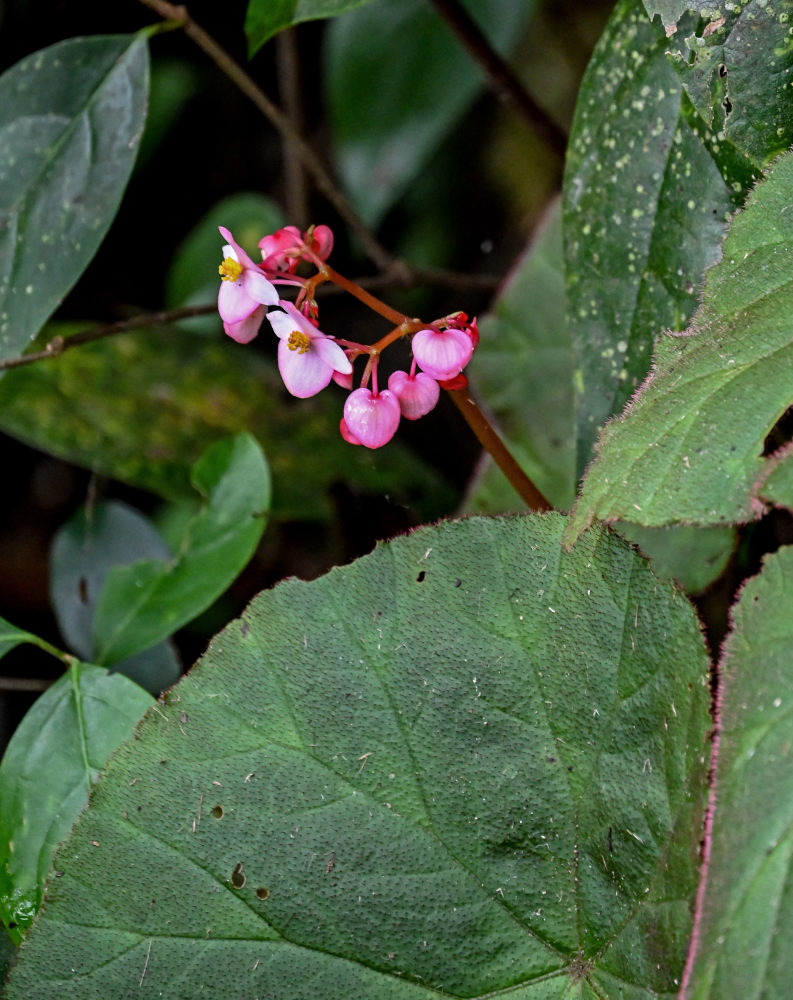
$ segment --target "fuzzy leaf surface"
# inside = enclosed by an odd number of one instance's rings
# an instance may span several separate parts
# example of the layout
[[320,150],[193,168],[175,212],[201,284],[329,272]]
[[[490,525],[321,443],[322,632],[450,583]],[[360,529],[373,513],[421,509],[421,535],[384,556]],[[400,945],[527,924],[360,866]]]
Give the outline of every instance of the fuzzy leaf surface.
[[587,474],[571,525],[571,536],[596,517],[606,520],[625,518],[648,526],[674,523],[727,524],[755,519],[765,509],[755,494],[770,462],[763,456],[764,440],[792,400],[790,371],[793,364],[793,330],[789,321],[793,307],[793,220],[789,208],[793,179],[793,155],[780,158],[752,194],[745,209],[734,217],[724,244],[722,260],[707,273],[703,301],[689,329],[682,335],[667,335],[659,339],[652,372],[626,412],[603,430],[596,457]]
[[61,872],[9,978],[7,1000],[124,995],[231,998],[271,994],[287,1000],[373,998],[477,997],[508,989],[516,1000],[557,1000],[568,996],[672,1000],[688,940],[699,834],[708,709],[707,658],[693,610],[678,590],[655,579],[637,553],[605,529],[594,529],[569,553],[560,545],[564,519],[555,514],[498,520],[478,518],[417,530],[310,584],[291,579],[259,597],[214,640],[204,658],[142,723],[136,740],[119,751],[57,863]]
[[23,59],[0,78],[0,360],[22,353],[90,262],[113,219],[131,171],[145,122],[148,88],[148,50],[145,40],[137,36],[97,36],[66,40]]
[[712,843],[692,979],[685,1000],[783,1000],[790,995],[793,959],[789,945],[793,928],[793,771],[790,764],[793,741],[793,680],[790,669],[790,650],[793,639],[793,549],[789,545],[766,557],[762,571],[747,582],[734,609],[733,628],[727,640],[720,670],[721,692],[720,748],[716,766],[716,805],[711,833]]
[[136,723],[152,703],[152,697],[128,679],[95,666],[75,663],[35,702],[14,733],[0,764],[0,916],[13,940],[19,942],[41,903],[45,878],[50,871],[55,847],[64,839],[88,799],[89,790],[111,752],[132,734]]

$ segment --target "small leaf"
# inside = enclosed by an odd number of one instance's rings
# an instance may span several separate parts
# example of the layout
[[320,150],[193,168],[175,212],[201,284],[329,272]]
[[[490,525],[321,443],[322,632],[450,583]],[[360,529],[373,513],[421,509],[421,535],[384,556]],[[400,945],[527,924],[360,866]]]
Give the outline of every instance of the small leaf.
[[766,464],[767,474],[757,488],[757,494],[764,501],[793,510],[793,450],[792,446],[788,446],[768,460]]
[[793,221],[789,208],[793,177],[793,155],[787,154],[776,162],[731,223],[720,263],[708,271],[702,304],[684,335],[667,335],[658,341],[653,371],[625,413],[605,427],[571,522],[570,538],[596,517],[606,520],[625,519],[651,526],[673,523],[728,524],[756,519],[764,508],[755,494],[769,463],[763,456],[764,440],[792,400],[793,337],[789,318],[793,310]]
[[[557,202],[545,225],[500,290],[491,312],[478,320],[481,339],[469,369],[470,376],[499,427],[505,441],[525,471],[556,508],[571,507],[575,492],[575,455],[573,429],[572,357],[565,308],[561,226],[561,205]],[[488,460],[466,503],[467,510],[482,512],[525,511],[525,506],[493,461]]]
[[790,763],[793,744],[793,676],[790,670],[790,650],[793,643],[793,548],[788,546],[766,557],[761,573],[747,582],[733,611],[733,628],[727,639],[719,671],[721,687],[721,712],[712,825],[706,836],[710,855],[699,922],[693,975],[684,1000],[747,1000],[788,997],[793,973],[793,954],[790,948],[793,920],[790,861],[793,850],[793,770]]
[[257,443],[247,434],[214,444],[193,469],[193,484],[205,499],[205,504],[188,526],[182,548],[169,563],[155,558],[138,562],[131,566],[113,568],[107,574],[93,620],[93,646],[95,659],[102,664],[111,664],[144,650],[167,637],[204,610],[224,591],[249,561],[262,535],[270,502],[270,477],[264,457]]
[[152,702],[151,696],[121,675],[111,675],[100,667],[77,663],[68,669],[34,704],[15,731],[0,766],[0,915],[13,940],[19,942],[41,903],[44,884],[55,848],[64,838],[87,801],[89,790],[110,753],[132,734],[135,725]]
[[293,25],[310,20],[332,17],[369,2],[369,0],[249,0],[245,22],[245,30],[248,40],[249,56],[253,56],[257,50],[278,32]]
[[0,659],[19,645],[28,642],[37,643],[37,637],[28,632],[13,625],[0,617]]
[[[85,660],[95,660],[93,642],[93,621],[96,608],[108,572],[116,566],[124,566],[146,558],[169,561],[171,553],[153,524],[137,511],[120,502],[108,502],[81,509],[58,532],[53,543],[50,562],[50,594],[59,628],[70,648]],[[114,670],[121,672],[155,695],[175,683],[181,673],[180,661],[172,643],[164,642],[132,657],[113,663]]]
[[[485,77],[438,14],[426,0],[377,0],[329,25],[324,74],[338,168],[352,202],[369,225],[376,225],[410,184],[484,86]],[[533,6],[533,0],[466,0],[464,5],[497,50],[503,54],[518,41]],[[395,44],[395,39],[410,39],[410,44]]]
[[148,52],[145,40],[137,36],[96,36],[66,40],[26,58],[0,77],[0,360],[17,355],[26,347],[87,266],[113,220],[135,159],[145,120],[148,85]]
[[736,542],[736,530],[730,527],[695,527],[684,525],[676,525],[659,528],[651,528],[619,521],[615,526],[620,535],[637,546],[649,560],[654,573],[660,578],[677,581],[689,595],[699,595],[723,573],[734,550]]
[[669,43],[659,24],[649,24],[640,0],[620,0],[594,53],[581,86],[568,152],[564,186],[564,223],[570,324],[575,360],[577,467],[579,477],[589,463],[600,426],[623,407],[648,372],[654,338],[666,328],[684,329],[696,308],[703,271],[718,258],[726,216],[741,200],[745,188],[730,189],[703,135],[707,130],[692,124],[690,106],[667,56]]
[[675,993],[689,936],[708,721],[708,661],[696,617],[677,589],[656,580],[632,548],[602,528],[589,532],[570,553],[561,548],[561,515],[494,520],[478,518],[421,529],[311,583],[289,580],[259,597],[214,640],[207,654],[114,758],[79,825],[56,859],[60,871],[7,985],[7,1000],[135,996],[152,997],[185,981],[190,996],[403,1000],[507,994],[517,1000],[558,1000],[573,997],[646,1000]]

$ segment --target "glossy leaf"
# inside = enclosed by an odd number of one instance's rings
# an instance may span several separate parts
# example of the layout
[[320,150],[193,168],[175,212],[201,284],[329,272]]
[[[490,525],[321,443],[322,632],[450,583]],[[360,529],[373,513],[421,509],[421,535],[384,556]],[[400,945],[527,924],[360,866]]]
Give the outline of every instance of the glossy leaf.
[[375,454],[346,444],[337,432],[344,396],[333,387],[311,399],[297,401],[287,395],[275,364],[256,349],[236,344],[222,334],[218,319],[216,339],[196,343],[196,337],[176,327],[136,331],[128,336],[105,339],[67,352],[56,360],[10,370],[0,382],[0,429],[47,452],[172,499],[193,497],[189,469],[211,443],[230,434],[249,431],[263,444],[276,486],[273,515],[294,520],[327,520],[333,509],[332,488],[341,481],[357,492],[388,493],[398,502],[417,508],[417,520],[431,520],[452,509],[456,494],[435,470],[396,440]]
[[710,853],[691,984],[685,1000],[755,1000],[788,997],[793,969],[793,955],[789,946],[793,927],[793,883],[790,868],[793,845],[793,771],[790,762],[793,739],[793,677],[790,670],[790,649],[793,642],[793,548],[788,546],[767,557],[760,575],[748,581],[733,612],[733,629],[727,641],[719,672],[722,687],[719,750],[716,766],[715,809],[709,837]]
[[606,530],[594,530],[569,553],[561,547],[561,515],[500,520],[475,519],[418,530],[313,583],[290,580],[259,596],[212,644],[206,655],[118,754],[56,864],[64,876],[56,880],[8,982],[7,1000],[117,996],[278,996],[287,1000],[369,998],[475,997],[505,991],[518,1000],[671,997],[680,974],[690,927],[708,717],[707,659],[696,618],[679,591],[654,579],[639,556]]
[[[362,217],[371,225],[376,225],[418,174],[484,86],[485,78],[450,30],[426,0],[376,0],[330,24],[326,44],[325,87],[328,100],[338,169],[349,195]],[[464,5],[497,50],[504,53],[518,41],[534,4],[528,0],[465,0]],[[410,45],[394,44],[397,39],[410,39]]]
[[294,25],[309,20],[332,17],[369,2],[369,0],[249,0],[245,22],[245,30],[248,40],[249,55],[251,56],[276,33]]
[[99,667],[76,663],[37,700],[15,731],[0,765],[0,917],[14,940],[19,942],[41,903],[45,878],[51,869],[52,855],[88,801],[89,790],[112,751],[133,733],[134,726],[152,702],[152,697],[122,675],[112,675]]
[[575,362],[577,465],[579,477],[590,460],[599,428],[610,416],[620,411],[647,373],[654,338],[667,328],[684,329],[696,307],[703,270],[718,257],[727,212],[742,199],[743,188],[729,189],[707,144],[690,122],[691,113],[677,76],[667,57],[669,43],[659,23],[649,23],[640,0],[620,0],[596,49],[581,87],[569,148],[564,185],[564,217],[569,313]]
[[26,58],[0,77],[0,359],[20,354],[88,265],[114,217],[135,159],[145,120],[148,84],[148,54],[145,40],[137,36],[96,36],[67,40]]
[[[497,297],[492,311],[478,320],[481,339],[468,370],[478,393],[492,414],[507,444],[523,468],[556,508],[571,507],[575,491],[572,368],[571,349],[565,310],[560,207],[558,203],[539,235],[518,263]],[[467,502],[467,509],[482,512],[525,510],[525,506],[493,461],[488,459]]]
[[[52,546],[50,564],[50,591],[52,604],[61,633],[71,649],[84,660],[93,661],[98,655],[93,642],[93,621],[97,603],[109,571],[115,567],[129,565],[145,558],[169,561],[172,553],[152,523],[140,513],[120,502],[108,502],[80,509],[57,533]],[[155,695],[175,682],[181,674],[180,662],[172,643],[166,642],[137,655],[111,665]]]
[[793,155],[780,158],[752,194],[746,209],[733,218],[720,262],[707,275],[702,305],[684,336],[667,335],[658,342],[653,371],[625,414],[605,428],[573,516],[573,532],[581,529],[595,517],[608,520],[624,517],[650,526],[670,523],[727,524],[755,519],[764,510],[755,493],[769,462],[763,456],[765,438],[791,401],[790,371],[793,364],[793,332],[789,321],[793,304],[793,225],[788,208],[793,180]]
[[223,593],[251,558],[264,530],[270,499],[269,471],[259,445],[247,434],[214,444],[193,468],[193,483],[205,502],[187,528],[181,549],[169,561],[147,558],[129,566],[115,567],[108,570],[93,619],[93,657],[102,664],[114,664],[165,639],[204,610]]

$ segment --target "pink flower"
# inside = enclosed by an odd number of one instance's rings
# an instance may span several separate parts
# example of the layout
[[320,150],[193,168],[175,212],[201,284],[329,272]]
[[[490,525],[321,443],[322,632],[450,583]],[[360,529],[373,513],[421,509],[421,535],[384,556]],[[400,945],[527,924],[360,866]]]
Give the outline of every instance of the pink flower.
[[303,239],[299,229],[294,226],[287,226],[261,239],[258,244],[261,250],[263,265],[269,269],[284,270],[291,273],[295,270],[301,255],[293,252],[303,246]]
[[389,390],[397,396],[402,414],[406,419],[416,420],[430,412],[438,402],[440,391],[437,381],[425,373],[409,374],[400,370],[393,372],[389,378],[388,384]]
[[442,331],[430,328],[418,331],[414,336],[412,342],[413,355],[420,368],[429,376],[438,380],[447,380],[459,374],[469,361],[473,353],[474,347],[471,336],[462,330],[451,328]]
[[278,364],[280,373],[288,391],[296,397],[305,398],[315,395],[329,383],[335,370],[347,374],[352,372],[352,365],[340,346],[316,328],[289,301],[280,301],[281,310],[268,313],[267,318],[280,341],[278,349]]
[[224,330],[230,337],[239,343],[243,344],[247,344],[257,336],[262,322],[266,313],[266,306],[260,304],[249,316],[237,323],[228,323],[224,322]]
[[332,250],[334,243],[334,238],[332,230],[326,225],[321,224],[312,227],[303,235],[311,249],[321,260],[326,261]]
[[400,406],[397,396],[387,389],[376,394],[367,388],[359,388],[350,394],[344,405],[344,416],[341,426],[342,436],[352,443],[359,443],[371,449],[383,446],[394,436],[400,419]]
[[[267,279],[239,245],[234,240],[229,230],[219,226],[220,233],[229,242],[223,247],[224,259],[219,268],[221,283],[218,298],[218,310],[224,323],[224,328],[229,335],[245,344],[255,336],[262,317],[261,306],[276,304],[279,299],[277,290]],[[248,322],[259,309],[258,323]]]

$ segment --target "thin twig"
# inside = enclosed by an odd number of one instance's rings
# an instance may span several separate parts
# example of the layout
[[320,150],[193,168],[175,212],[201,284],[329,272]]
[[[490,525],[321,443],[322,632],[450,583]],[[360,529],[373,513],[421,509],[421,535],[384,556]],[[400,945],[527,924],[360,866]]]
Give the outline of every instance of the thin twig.
[[292,145],[306,169],[314,178],[318,187],[351,229],[357,234],[365,251],[376,265],[383,270],[396,270],[400,265],[370,232],[336,184],[314,151],[303,138],[287,116],[265,94],[254,81],[211,36],[192,19],[185,6],[172,4],[161,0],[139,0],[165,19],[182,22],[184,33],[196,43],[254,104]]
[[[300,71],[296,30],[292,29],[279,32],[275,39],[279,94],[286,113],[298,133],[302,135],[304,130],[303,111],[301,96]],[[302,230],[310,223],[305,173],[299,152],[288,138],[283,138],[283,154],[285,185],[285,199],[288,218]]]
[[40,692],[45,690],[55,682],[55,679],[0,676],[0,691],[19,692]]
[[485,71],[496,93],[510,102],[523,118],[541,137],[544,142],[563,163],[567,145],[567,137],[564,131],[546,111],[538,105],[508,64],[494,49],[477,24],[459,0],[431,0],[434,6],[475,60]]
[[58,336],[54,338],[40,351],[0,361],[0,371],[18,367],[59,356],[66,350],[80,345],[140,328],[163,325],[192,317],[209,314],[217,310],[215,303],[211,305],[188,307],[138,315],[125,320],[86,329],[68,337]]

